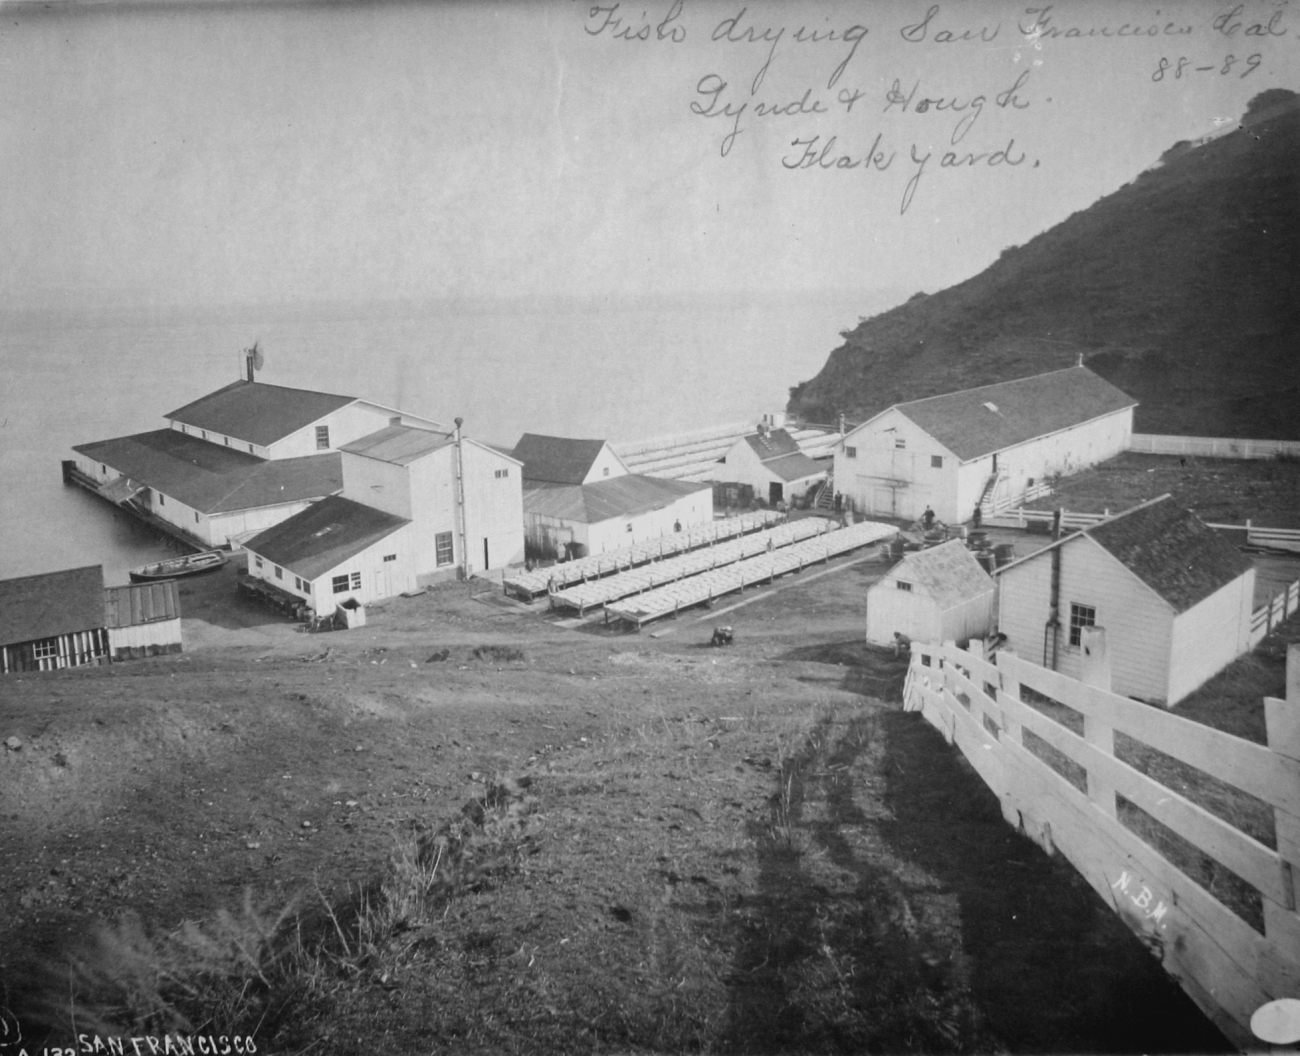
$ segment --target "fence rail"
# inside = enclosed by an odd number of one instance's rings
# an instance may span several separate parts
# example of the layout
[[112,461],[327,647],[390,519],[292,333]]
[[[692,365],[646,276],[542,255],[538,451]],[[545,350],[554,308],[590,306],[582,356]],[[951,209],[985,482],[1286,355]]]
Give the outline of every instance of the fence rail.
[[[1250,742],[1069,678],[1001,651],[989,659],[949,644],[914,646],[905,691],[905,709],[918,711],[962,752],[1001,801],[1004,818],[1051,852],[1058,849],[1142,939],[1228,1038],[1241,1048],[1258,1048],[1249,1030],[1250,1015],[1269,1000],[1295,996],[1300,978],[1300,917],[1296,911],[1300,846],[1300,702],[1266,699],[1267,746]],[[1115,756],[1117,731],[1256,797],[1273,809],[1277,848],[1268,846]],[[1262,905],[1262,933],[1120,819],[1120,801],[1137,807],[1255,889]],[[1082,736],[1024,700],[1025,687],[1064,705],[1083,716]],[[1086,775],[1083,791],[1031,748],[1026,734],[1052,747]]]
[[1217,438],[1133,433],[1128,450],[1135,452],[1169,455],[1189,455],[1203,457],[1251,459],[1269,459],[1280,455],[1300,456],[1300,441],[1247,439],[1241,438]]
[[1251,649],[1270,633],[1272,629],[1300,608],[1300,580],[1292,583],[1274,596],[1264,605],[1252,613],[1249,642]]

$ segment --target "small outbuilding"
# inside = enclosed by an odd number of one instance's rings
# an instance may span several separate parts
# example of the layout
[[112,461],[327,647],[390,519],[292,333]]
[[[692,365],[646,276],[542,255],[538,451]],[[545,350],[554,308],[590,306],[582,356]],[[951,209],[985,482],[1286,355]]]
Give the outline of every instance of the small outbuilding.
[[820,464],[803,452],[796,440],[784,428],[772,428],[764,424],[755,432],[738,439],[724,455],[717,473],[720,481],[727,484],[747,485],[754,489],[754,493],[772,504],[795,501],[826,479],[830,466],[825,463]]
[[1103,631],[1112,691],[1171,707],[1248,649],[1255,576],[1253,565],[1239,550],[1166,494],[1064,538],[998,570],[998,630],[1007,636],[1007,646],[1025,659],[1077,679],[1084,676],[1084,656],[1098,633]]
[[952,640],[960,642],[986,636],[993,627],[995,583],[961,540],[952,540],[934,547],[909,554],[867,591],[866,642],[878,645],[893,644],[896,633],[914,641],[937,642]]
[[0,669],[3,673],[51,670],[109,662],[109,645],[105,622],[105,604],[102,566],[94,565],[0,581]]
[[183,650],[179,585],[175,579],[104,588],[105,625],[112,659],[121,660],[179,652]]

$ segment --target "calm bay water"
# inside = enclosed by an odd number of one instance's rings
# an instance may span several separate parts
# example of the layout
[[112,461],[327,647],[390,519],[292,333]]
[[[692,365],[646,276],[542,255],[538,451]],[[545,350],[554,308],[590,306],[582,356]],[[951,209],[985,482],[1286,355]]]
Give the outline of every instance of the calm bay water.
[[838,333],[890,301],[866,294],[754,300],[567,303],[479,302],[316,310],[231,309],[197,318],[122,313],[0,320],[0,556],[0,578],[102,563],[109,583],[127,582],[127,570],[167,552],[151,531],[78,488],[61,484],[60,465],[72,445],[163,427],[162,415],[239,377],[240,351],[258,337],[267,356],[260,381],[360,396],[449,423],[459,415],[469,436],[512,446],[524,431],[623,441],[747,419],[785,406],[789,387],[815,374],[840,340]]

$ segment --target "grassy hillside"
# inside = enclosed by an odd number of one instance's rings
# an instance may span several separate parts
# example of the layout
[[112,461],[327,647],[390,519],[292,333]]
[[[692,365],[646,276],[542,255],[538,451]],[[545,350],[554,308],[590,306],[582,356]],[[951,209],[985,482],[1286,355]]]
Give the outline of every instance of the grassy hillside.
[[1294,412],[1300,389],[1300,95],[1273,89],[1253,99],[1240,128],[1204,144],[1174,144],[1155,169],[1021,246],[1008,248],[993,266],[964,283],[931,295],[918,294],[904,304],[858,324],[816,377],[791,389],[790,411],[812,421],[831,422],[839,412],[859,420],[896,402],[1070,366],[1082,352],[1087,365],[1140,400],[1136,426],[1142,431],[1300,439],[1300,417]]

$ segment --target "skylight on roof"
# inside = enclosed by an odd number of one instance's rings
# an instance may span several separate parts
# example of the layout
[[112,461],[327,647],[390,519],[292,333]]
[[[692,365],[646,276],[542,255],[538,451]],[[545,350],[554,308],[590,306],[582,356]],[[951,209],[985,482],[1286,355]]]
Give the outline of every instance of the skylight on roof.
[[340,527],[336,522],[335,524],[331,524],[324,527],[314,533],[313,537],[318,538]]
[[999,409],[995,403],[986,401],[982,405],[992,413],[1000,413]]

